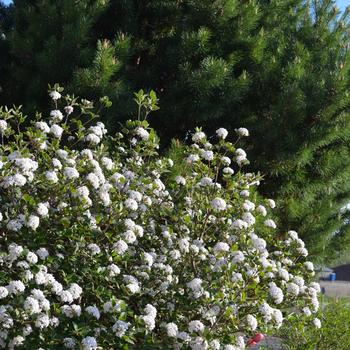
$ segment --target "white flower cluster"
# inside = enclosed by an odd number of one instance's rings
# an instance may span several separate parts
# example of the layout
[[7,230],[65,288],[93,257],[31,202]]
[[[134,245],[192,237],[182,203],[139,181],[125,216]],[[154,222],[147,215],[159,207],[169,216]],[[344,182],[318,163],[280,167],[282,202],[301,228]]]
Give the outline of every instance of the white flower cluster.
[[[72,116],[80,104],[68,99],[64,110],[70,121],[65,121],[56,103],[65,99],[56,90],[50,94],[56,106],[50,115],[50,126],[44,121],[37,121],[23,133],[23,142],[13,142],[11,136],[1,153],[1,205],[0,228],[8,237],[0,249],[0,348],[28,347],[45,348],[50,344],[69,349],[125,348],[132,341],[135,348],[144,346],[143,341],[152,342],[159,348],[244,350],[246,338],[258,331],[279,328],[289,316],[282,311],[292,308],[302,322],[314,327],[321,326],[317,318],[319,285],[310,281],[314,273],[312,263],[305,260],[307,250],[295,231],[289,231],[280,242],[272,233],[279,228],[269,216],[269,211],[277,205],[271,200],[256,204],[251,193],[260,180],[259,176],[242,172],[241,167],[247,162],[246,153],[229,142],[227,129],[217,129],[217,143],[210,143],[204,132],[198,128],[192,138],[194,143],[184,148],[185,169],[157,153],[158,145],[146,122],[129,121],[115,138],[108,137],[103,123],[85,127]],[[250,135],[245,128],[237,129],[239,137]],[[8,136],[13,132],[10,126],[0,124]],[[85,101],[81,102],[82,111],[92,104]]]
[[[19,343],[19,339],[24,342],[38,329],[43,332],[48,332],[60,326],[61,320],[59,319],[60,315],[57,311],[57,305],[62,305],[61,308],[64,315],[66,307],[72,307],[72,305],[65,305],[62,303],[71,303],[75,300],[80,299],[82,294],[82,288],[77,284],[73,283],[65,290],[63,286],[49,271],[48,267],[45,265],[38,264],[38,258],[36,254],[12,242],[8,247],[8,251],[2,253],[2,263],[4,271],[10,269],[12,274],[16,275],[17,280],[9,280],[8,284],[0,287],[0,298],[3,302],[0,306],[0,347],[6,348],[7,341],[9,349],[13,345]],[[41,259],[45,259],[48,257],[46,248],[40,248],[37,252]],[[22,329],[18,326],[23,322]]]

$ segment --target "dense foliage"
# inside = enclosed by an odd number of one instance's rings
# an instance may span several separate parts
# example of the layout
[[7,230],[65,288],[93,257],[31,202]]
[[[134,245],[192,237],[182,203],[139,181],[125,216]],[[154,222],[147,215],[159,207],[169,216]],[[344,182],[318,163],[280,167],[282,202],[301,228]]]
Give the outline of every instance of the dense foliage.
[[[192,143],[183,147],[180,167],[174,160],[158,155],[159,140],[144,118],[157,107],[155,94],[137,93],[136,98],[140,112],[136,121],[128,121],[114,137],[108,136],[104,124],[97,121],[92,102],[61,95],[62,89],[56,85],[50,92],[54,107],[44,120],[38,112],[28,126],[24,128],[25,119],[19,109],[1,108],[0,128],[1,138],[0,186],[1,190],[0,253],[0,347],[30,349],[98,349],[213,349],[236,350],[245,348],[246,337],[253,336],[258,332],[274,332],[293,313],[305,327],[321,327],[317,317],[319,284],[312,282],[313,264],[306,260],[307,251],[295,230],[275,239],[276,224],[269,216],[276,203],[268,198],[257,204],[254,190],[261,180],[259,175],[243,172],[242,167],[248,162],[246,153],[236,143],[250,133],[244,128],[237,129],[233,145],[226,129],[220,127],[210,139],[199,128],[191,135]],[[101,106],[109,106],[109,99],[100,99]]]
[[280,335],[284,340],[284,345],[287,350],[312,350],[316,349],[321,350],[348,350],[350,347],[350,340],[348,334],[350,314],[350,305],[348,299],[338,299],[326,298],[321,304],[320,310],[321,315],[322,325],[321,329],[311,329],[305,330],[304,326],[300,326],[297,320],[281,330]]
[[0,83],[3,90],[0,100],[9,105],[15,103],[31,107],[46,106],[46,97],[38,91],[44,91],[48,83],[63,82],[72,90],[95,100],[107,94],[114,103],[104,121],[115,131],[119,121],[129,117],[135,112],[130,93],[144,87],[155,89],[160,98],[161,110],[152,117],[152,124],[166,141],[175,136],[180,138],[197,125],[203,125],[208,132],[213,132],[218,124],[232,131],[243,123],[251,132],[250,154],[253,161],[251,171],[260,170],[266,177],[259,191],[264,195],[276,198],[279,204],[280,226],[285,231],[294,226],[305,239],[312,254],[332,259],[334,251],[342,252],[349,244],[349,229],[338,209],[348,201],[350,195],[349,114],[349,29],[347,12],[340,18],[333,1],[281,0],[258,1],[214,0],[84,1],[15,0],[13,7],[14,27],[8,28],[6,45],[11,56]]

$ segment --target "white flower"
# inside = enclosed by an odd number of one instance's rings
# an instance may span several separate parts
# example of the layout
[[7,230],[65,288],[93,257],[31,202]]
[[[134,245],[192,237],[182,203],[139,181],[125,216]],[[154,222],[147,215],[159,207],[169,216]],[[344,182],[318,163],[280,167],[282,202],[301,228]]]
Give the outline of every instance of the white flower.
[[298,233],[295,231],[288,231],[288,236],[293,240],[298,240]]
[[72,106],[65,106],[64,109],[67,115],[71,115],[69,114],[73,113],[74,109]]
[[126,241],[120,240],[113,245],[113,249],[117,254],[122,255],[128,250],[128,246],[127,243],[124,242]]
[[129,323],[119,320],[112,326],[113,331],[117,337],[121,337],[124,336],[129,327]]
[[71,305],[63,305],[61,308],[61,310],[64,315],[69,318],[80,317],[81,313],[81,309],[80,305],[73,304]]
[[223,173],[226,174],[232,175],[234,174],[234,170],[233,169],[229,167],[225,167],[224,169],[223,167]]
[[250,194],[248,190],[244,190],[238,193],[243,197],[249,197],[249,193]]
[[97,342],[95,338],[90,336],[83,338],[82,342],[81,342],[83,349],[84,350],[96,350],[97,348]]
[[8,248],[9,255],[11,256],[14,261],[23,251],[24,250],[23,247],[14,243],[11,243]]
[[102,157],[101,161],[104,167],[108,170],[112,170],[112,169],[114,165],[113,161],[110,158],[106,157]]
[[187,332],[178,332],[177,338],[181,339],[183,341],[187,341],[191,340],[191,338],[188,334]]
[[101,142],[101,138],[95,134],[93,133],[91,133],[87,135],[85,139],[86,141],[96,145],[100,143]]
[[254,248],[260,252],[264,252],[266,248],[266,241],[264,239],[260,238],[254,238],[256,239],[252,239],[252,241]]
[[2,299],[6,298],[9,293],[7,288],[2,286],[0,286],[0,299]]
[[143,255],[143,259],[148,266],[152,266],[154,262],[154,259],[152,255],[146,252]]
[[245,137],[249,136],[249,131],[245,128],[241,127],[237,129],[235,129],[235,130],[237,134],[241,137]]
[[203,323],[201,321],[197,320],[194,320],[189,322],[188,329],[190,333],[196,332],[197,333],[202,333],[204,331],[205,327]]
[[232,262],[235,263],[242,263],[245,259],[244,253],[241,251],[236,251],[232,253]]
[[273,199],[269,199],[267,200],[269,207],[270,205],[270,208],[274,209],[276,206],[276,204],[274,200]]
[[134,199],[130,198],[129,198],[124,201],[124,205],[127,206],[125,207],[133,211],[136,211],[138,209],[138,205],[137,203]]
[[58,125],[57,124],[53,124],[50,129],[50,133],[54,135],[57,138],[61,138],[61,137],[63,133],[63,128],[62,128]]
[[248,226],[247,222],[244,221],[240,219],[238,219],[233,222],[231,226],[232,228],[237,230],[246,229]]
[[41,312],[41,308],[40,308],[38,300],[32,297],[27,297],[25,301],[23,306],[26,311],[30,314],[34,314],[39,313]]
[[218,198],[214,198],[211,202],[211,205],[214,209],[218,211],[222,211],[226,209],[227,205],[226,206],[226,201],[224,199],[220,198],[216,197]]
[[80,298],[81,295],[83,291],[81,287],[77,284],[76,283],[72,283],[69,288],[69,292],[70,292],[74,300]]
[[131,294],[135,294],[139,292],[140,291],[140,287],[138,283],[130,283],[126,285],[127,288]]
[[58,182],[58,178],[56,172],[54,171],[47,171],[45,174],[46,179],[49,181],[53,183],[57,183]]
[[149,135],[150,136],[148,131],[142,127],[137,127],[135,131],[136,135],[140,137],[142,140],[146,140],[149,139]]
[[203,140],[203,138],[204,140],[206,136],[204,132],[200,131],[198,133],[197,131],[194,135],[193,133],[192,140],[194,142],[199,142]]
[[213,180],[209,177],[204,177],[200,180],[199,184],[202,186],[212,186],[213,184]]
[[313,321],[314,324],[317,329],[321,328],[321,321],[317,318],[316,317]]
[[273,319],[276,324],[276,328],[278,328],[282,325],[283,319],[283,315],[281,311],[277,309],[273,309],[273,311],[272,315]]
[[72,349],[74,349],[76,346],[76,342],[74,338],[64,338],[63,340],[63,344],[65,348]]
[[271,283],[269,289],[269,293],[274,300],[275,303],[278,304],[282,303],[284,297],[283,293],[281,289],[277,287],[275,283]]
[[31,292],[31,294],[35,299],[39,301],[43,301],[45,299],[45,295],[44,294],[41,290],[37,289],[32,289]]
[[63,115],[60,110],[52,110],[50,113],[50,115],[52,119],[53,122],[58,122],[62,121],[63,117]]
[[142,200],[142,194],[138,191],[131,190],[129,191],[128,192],[129,198],[133,199],[137,202],[141,202]]
[[63,290],[60,294],[60,298],[63,303],[68,303],[68,304],[72,303],[74,299],[73,300],[73,296],[71,292],[67,290]]
[[225,346],[223,350],[239,350],[243,349],[242,347],[238,347],[234,345],[230,344],[229,344],[225,345]]
[[26,223],[26,226],[32,229],[32,230],[36,230],[39,227],[40,221],[39,217],[35,215],[30,215]]
[[112,277],[114,277],[120,274],[120,270],[118,266],[114,264],[112,264],[107,267],[107,268],[109,272],[109,275]]
[[[62,149],[58,149],[56,152],[57,156],[62,159],[65,160],[67,160],[68,154],[68,152],[66,150]],[[53,160],[54,163],[55,159],[55,157]]]
[[312,313],[309,307],[304,307],[302,310],[305,315],[307,316],[311,316],[312,314]]
[[35,123],[35,127],[45,133],[49,133],[50,132],[50,128],[46,122],[45,122],[40,121]]
[[4,120],[0,120],[0,133],[3,134],[6,130],[8,126],[7,122]]
[[39,258],[43,260],[47,258],[49,255],[48,250],[45,248],[39,248],[36,252],[36,253],[39,257]]
[[89,250],[91,254],[92,255],[96,255],[100,253],[101,251],[100,247],[96,244],[92,243],[90,243],[87,247]]
[[39,328],[41,330],[45,328],[49,327],[50,323],[50,319],[49,319],[48,315],[44,314],[40,314],[36,319],[35,323],[35,327]]
[[220,350],[220,344],[219,340],[215,339],[213,340],[209,343],[209,345],[211,350]]
[[36,254],[32,252],[28,252],[27,257],[26,255],[26,259],[29,263],[33,264],[36,264],[38,262],[38,258]]
[[287,293],[291,294],[293,296],[297,296],[299,293],[300,289],[298,285],[294,283],[288,283],[287,286]]
[[315,289],[317,293],[320,293],[321,291],[321,287],[319,283],[315,282],[311,282],[310,284],[310,288],[311,288]]
[[[22,346],[25,340],[26,339],[22,336],[16,336],[9,342],[8,349],[14,349],[14,347],[17,347]],[[2,340],[0,336],[0,345]],[[5,346],[2,346],[2,348],[5,348]]]
[[214,159],[214,155],[213,151],[207,150],[202,150],[201,153],[201,157],[206,160],[209,161],[213,160]]
[[263,216],[266,216],[267,215],[267,211],[265,207],[263,205],[259,205],[256,209],[257,212]]
[[279,276],[284,280],[287,281],[289,281],[290,277],[289,278],[289,274],[287,270],[283,268],[279,268],[278,271]]
[[308,250],[305,248],[298,248],[297,251],[298,251],[300,255],[305,257],[308,256]]
[[49,95],[50,95],[51,98],[55,101],[61,98],[61,94],[57,91],[53,90],[55,91],[51,91]]
[[231,278],[232,282],[241,282],[243,281],[243,277],[241,273],[239,273],[235,272],[234,274],[233,272]]
[[54,294],[59,295],[60,295],[63,290],[63,288],[62,284],[56,281],[54,281],[51,285],[51,289]]
[[314,266],[312,262],[308,261],[307,260],[304,264],[305,269],[312,272],[314,271]]
[[155,327],[155,320],[152,316],[148,315],[144,315],[146,316],[141,316],[141,318],[145,324],[145,326],[148,331],[152,331]]
[[86,312],[97,319],[101,318],[100,317],[100,313],[99,309],[95,306],[89,306],[85,308]]
[[178,326],[174,323],[169,323],[165,325],[166,331],[168,336],[171,337],[177,337],[178,331]]
[[191,154],[187,157],[186,161],[188,161],[186,162],[190,164],[198,161],[199,160],[199,156],[196,154]]
[[214,247],[213,249],[214,253],[228,252],[230,248],[228,244],[224,242],[218,242]]
[[176,176],[175,181],[176,183],[182,185],[186,185],[186,179],[184,177],[180,176]]
[[76,168],[70,167],[66,167],[63,172],[65,177],[69,179],[74,179],[79,177],[80,176],[79,173]]
[[21,229],[23,225],[21,221],[16,219],[12,220],[11,220],[7,223],[7,227],[10,231],[14,231],[17,232]]
[[224,128],[220,128],[216,130],[216,134],[219,138],[224,139],[227,137],[228,133],[228,131]]
[[247,321],[248,327],[251,329],[249,330],[255,331],[257,327],[257,320],[253,315],[249,314],[248,314],[246,319]]
[[299,287],[303,287],[305,283],[305,282],[303,278],[299,276],[295,276],[293,279],[293,282],[299,286]]
[[39,203],[37,207],[37,212],[39,215],[44,217],[48,215],[49,210],[48,209],[48,203]]
[[247,212],[242,215],[242,220],[248,224],[248,226],[250,226],[254,225],[256,220],[255,221],[255,217],[249,212]]
[[191,350],[207,350],[208,348],[208,344],[206,340],[203,338],[198,336],[194,338],[193,337],[190,344]]
[[89,130],[90,134],[93,134],[99,137],[100,138],[102,138],[103,134],[104,134],[103,129],[98,125],[94,125],[96,126],[90,126],[88,130]]
[[87,180],[88,181],[89,181],[93,188],[98,189],[100,185],[100,181],[98,176],[97,175],[93,173],[89,173],[86,178]]
[[246,211],[254,211],[255,209],[255,204],[252,202],[248,200],[245,200],[243,204],[243,209]]
[[52,160],[52,164],[54,168],[62,169],[60,168],[62,168],[62,164],[60,160],[56,158],[53,158]]
[[200,291],[202,287],[201,284],[202,284],[202,280],[199,278],[195,278],[186,284],[188,288],[192,290],[194,292]]
[[264,225],[271,228],[275,229],[277,227],[275,222],[271,219],[268,219],[264,221]]

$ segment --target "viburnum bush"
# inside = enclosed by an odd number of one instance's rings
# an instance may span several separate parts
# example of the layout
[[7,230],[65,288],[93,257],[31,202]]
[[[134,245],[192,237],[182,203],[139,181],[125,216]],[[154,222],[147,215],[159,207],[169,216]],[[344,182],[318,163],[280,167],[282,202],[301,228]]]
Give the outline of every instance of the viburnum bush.
[[[291,315],[296,315],[307,325],[320,327],[317,317],[319,284],[312,282],[313,263],[306,261],[307,251],[295,231],[277,235],[275,222],[268,218],[268,211],[276,205],[271,198],[255,204],[255,188],[261,179],[259,175],[243,172],[242,167],[248,162],[245,151],[236,146],[240,138],[248,136],[248,130],[239,128],[232,144],[225,129],[221,128],[210,139],[198,128],[192,135],[192,144],[184,146],[180,165],[158,153],[158,139],[146,120],[128,121],[115,136],[108,136],[104,124],[94,121],[97,116],[92,102],[61,95],[62,89],[56,85],[50,92],[54,107],[49,116],[43,117],[39,114],[29,123],[18,109],[1,108],[0,132],[2,140],[0,170],[1,211],[0,278],[0,347],[8,349],[202,349],[223,350],[245,349],[248,338],[257,334],[273,332]],[[139,93],[135,98],[140,106],[138,120],[156,108],[156,95]],[[108,99],[101,99],[102,104],[109,105]]]

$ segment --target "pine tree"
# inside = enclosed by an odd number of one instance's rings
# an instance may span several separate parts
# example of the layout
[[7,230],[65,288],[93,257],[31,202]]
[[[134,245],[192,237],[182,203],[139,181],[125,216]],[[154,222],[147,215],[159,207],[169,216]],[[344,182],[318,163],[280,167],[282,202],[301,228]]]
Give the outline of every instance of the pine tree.
[[10,52],[10,47],[8,39],[8,33],[12,30],[13,24],[12,6],[7,6],[0,0],[0,103],[6,100],[5,96],[8,94],[4,87],[4,82],[9,79],[10,70],[9,67],[11,59]]
[[48,85],[57,82],[71,82],[76,67],[89,64],[95,55],[96,38],[92,34],[93,26],[97,19],[105,8],[106,4],[105,0],[95,1],[73,1],[68,0],[58,1],[36,0],[15,0],[13,6],[14,29],[11,34],[10,41],[10,46],[12,58],[11,67],[11,78],[7,83],[7,88],[12,91],[11,102],[23,104],[25,100],[33,109],[41,105],[46,98],[45,93]]
[[151,122],[162,136],[169,140],[198,125],[209,131],[222,125],[231,131],[242,125],[250,129],[253,146],[248,151],[253,164],[266,175],[261,189],[264,195],[277,198],[280,208],[280,232],[296,226],[313,255],[331,257],[329,249],[345,250],[350,237],[345,213],[341,214],[339,210],[350,199],[349,110],[349,13],[340,16],[332,0],[185,0],[118,0],[106,4],[101,1],[53,2],[47,0],[15,1],[15,28],[11,43],[15,86],[10,90],[25,92],[19,97],[22,103],[27,99],[37,105],[42,103],[37,91],[48,83],[60,82],[84,95],[95,99],[107,94],[114,103],[106,120],[111,128],[116,122],[133,114],[132,92],[142,88],[155,90],[160,99],[160,110],[152,116]]

